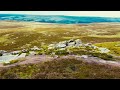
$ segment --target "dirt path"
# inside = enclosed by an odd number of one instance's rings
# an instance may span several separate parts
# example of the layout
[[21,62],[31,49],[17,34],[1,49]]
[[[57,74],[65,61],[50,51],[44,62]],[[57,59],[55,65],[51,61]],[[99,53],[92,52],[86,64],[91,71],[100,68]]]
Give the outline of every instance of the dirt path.
[[29,64],[33,64],[41,62],[50,61],[55,60],[68,59],[72,59],[81,60],[88,63],[95,63],[101,65],[107,65],[116,67],[120,67],[120,61],[108,61],[95,57],[82,58],[81,56],[75,55],[70,55],[58,57],[57,56],[53,57],[46,55],[38,55],[36,56],[27,56],[25,61],[19,62],[11,65],[7,65],[5,66],[2,64],[0,64],[0,67],[9,67],[18,65]]

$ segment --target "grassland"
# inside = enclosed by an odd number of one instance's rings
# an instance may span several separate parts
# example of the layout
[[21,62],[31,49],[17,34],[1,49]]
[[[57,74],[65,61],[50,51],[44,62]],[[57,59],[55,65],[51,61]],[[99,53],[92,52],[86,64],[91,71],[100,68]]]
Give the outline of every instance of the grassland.
[[[16,50],[20,50],[25,48],[31,48],[34,46],[41,47],[41,45],[45,44],[47,45],[53,43],[71,39],[72,38],[76,39],[80,39],[85,43],[91,43],[97,45],[95,46],[104,47],[110,49],[110,54],[113,54],[119,56],[120,54],[120,23],[104,23],[81,25],[77,25],[68,24],[70,25],[58,24],[53,24],[29,22],[25,22],[5,21],[0,21],[0,50],[12,51]],[[74,60],[62,60],[58,61],[53,61],[44,63],[25,65],[17,66],[0,70],[0,78],[48,78],[46,79],[53,78],[120,78],[120,68],[113,68],[101,65],[92,64],[84,63],[80,61]]]
[[71,25],[53,24],[45,24],[41,23],[25,22],[17,22],[5,21],[1,21],[0,24],[0,50],[5,50],[10,51],[17,50],[25,48],[27,48],[31,47],[36,46],[40,47],[42,43],[48,44],[55,43],[53,42],[58,42],[63,40],[67,40],[72,38],[76,38],[80,39],[84,42],[95,43],[109,42],[113,42],[120,41],[120,34],[119,36],[120,30],[120,24],[97,24],[79,25]]

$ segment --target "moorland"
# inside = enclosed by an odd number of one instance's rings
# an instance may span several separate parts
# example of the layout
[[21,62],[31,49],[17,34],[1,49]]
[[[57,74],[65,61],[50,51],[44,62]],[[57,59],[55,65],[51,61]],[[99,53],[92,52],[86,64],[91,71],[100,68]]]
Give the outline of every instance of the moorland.
[[[85,48],[85,53],[81,48],[74,49],[76,48],[71,49],[76,52],[74,52],[71,54],[80,55],[92,55],[92,57],[97,57],[109,61],[118,61],[119,63],[120,57],[119,59],[120,53],[120,23],[100,23],[80,24],[60,24],[48,23],[32,22],[12,21],[0,21],[0,50],[4,50],[8,52],[17,51],[25,49],[29,49],[35,47],[42,48],[40,47],[44,48],[44,52],[42,53],[39,52],[38,55],[48,55],[49,50],[45,48],[51,44],[59,43],[59,42],[63,41],[67,41],[73,39],[78,39],[82,41],[84,43],[88,43],[93,45],[99,47],[105,48],[111,50],[106,54],[88,52],[92,50],[90,49],[92,48]],[[8,67],[7,66],[8,64],[3,63],[6,67],[1,67],[0,70],[0,78],[3,79],[9,79],[13,78],[15,79],[19,78],[24,79],[30,78],[28,79],[42,79],[44,78],[49,79],[53,78],[54,79],[63,79],[63,78],[67,79],[71,78],[76,79],[93,78],[91,79],[100,78],[120,78],[120,68],[118,67],[114,67],[104,64],[100,64],[84,62],[82,60],[78,60],[75,58],[63,58],[65,59],[59,58],[62,56],[60,55],[65,56],[67,52],[60,52],[58,56],[59,60],[56,58],[53,60],[49,61],[49,60],[41,62],[16,65]],[[10,64],[11,64],[18,63],[18,60],[13,60]],[[32,62],[36,59],[33,55],[32,58],[34,58]],[[26,58],[23,58],[22,61],[26,60]],[[27,60],[28,63],[30,61],[28,60]],[[51,53],[50,56],[52,56]],[[87,57],[82,57],[85,58]]]

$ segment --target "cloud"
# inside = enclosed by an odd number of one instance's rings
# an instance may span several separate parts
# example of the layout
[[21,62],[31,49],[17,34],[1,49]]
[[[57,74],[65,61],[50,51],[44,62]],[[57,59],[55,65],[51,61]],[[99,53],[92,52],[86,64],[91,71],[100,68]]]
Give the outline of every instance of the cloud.
[[109,17],[120,17],[120,11],[0,11],[0,14],[24,14],[39,15],[62,15],[77,16],[94,16]]

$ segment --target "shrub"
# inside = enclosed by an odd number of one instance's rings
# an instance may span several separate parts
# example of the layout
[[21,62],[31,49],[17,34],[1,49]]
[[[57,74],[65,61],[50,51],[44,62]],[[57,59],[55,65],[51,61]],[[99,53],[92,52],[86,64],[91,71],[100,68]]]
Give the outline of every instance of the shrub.
[[92,56],[102,58],[100,59],[108,60],[112,60],[113,58],[114,57],[105,53],[92,53]]
[[9,65],[19,62],[25,61],[27,59],[23,58],[19,58],[19,59],[9,61],[9,63],[7,63],[3,62],[3,65]]
[[28,53],[30,52],[26,53],[26,56],[29,56],[30,53]]
[[3,79],[18,79],[18,77],[15,73],[9,72],[8,72],[4,74],[2,78]]
[[65,50],[56,50],[55,53],[57,55],[65,55],[70,54]]

